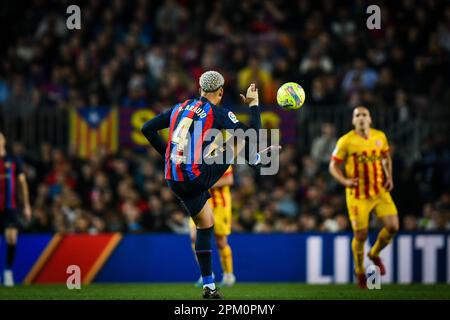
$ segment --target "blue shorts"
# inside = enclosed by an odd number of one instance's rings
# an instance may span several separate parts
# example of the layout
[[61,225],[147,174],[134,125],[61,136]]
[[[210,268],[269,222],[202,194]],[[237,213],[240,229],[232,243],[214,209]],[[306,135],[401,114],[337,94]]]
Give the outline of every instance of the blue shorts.
[[0,211],[0,230],[3,231],[8,228],[18,228],[19,224],[19,210],[15,209],[6,209]]
[[187,181],[181,181],[167,180],[168,185],[177,197],[190,216],[196,216],[203,208],[208,199],[211,197],[209,190],[224,174],[228,168],[230,164],[215,164],[211,165],[203,166],[201,174],[193,180]]

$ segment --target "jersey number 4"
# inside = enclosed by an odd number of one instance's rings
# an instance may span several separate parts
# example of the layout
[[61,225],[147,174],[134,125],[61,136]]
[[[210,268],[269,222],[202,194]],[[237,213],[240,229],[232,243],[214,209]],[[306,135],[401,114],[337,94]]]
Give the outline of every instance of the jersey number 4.
[[[185,162],[186,158],[183,154],[183,152],[188,143],[188,133],[194,119],[185,117],[179,123],[173,132],[171,142],[177,145],[175,149],[174,148],[175,153],[170,157],[177,162]],[[172,158],[174,155],[175,159]]]

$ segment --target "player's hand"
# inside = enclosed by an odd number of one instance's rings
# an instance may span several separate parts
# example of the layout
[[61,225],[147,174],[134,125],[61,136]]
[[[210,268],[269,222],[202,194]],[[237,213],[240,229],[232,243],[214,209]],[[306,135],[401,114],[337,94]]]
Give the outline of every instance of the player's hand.
[[393,190],[394,186],[394,185],[393,181],[391,177],[387,177],[389,178],[386,178],[386,180],[384,184],[384,188],[389,192]]
[[356,178],[352,178],[354,179],[345,179],[343,185],[346,187],[352,188],[356,188],[358,185],[358,179]]
[[251,107],[260,105],[259,104],[259,100],[258,89],[257,89],[255,84],[253,83],[252,83],[247,90],[246,96],[245,96],[242,94],[240,94],[240,96],[244,104],[248,104]]
[[26,206],[25,204],[24,211],[24,215],[27,221],[30,221],[32,216],[32,210],[30,205],[28,203]]
[[266,155],[264,154],[270,155],[271,152],[275,150],[280,150],[283,148],[279,145],[272,145],[260,151],[259,152],[260,155]]
[[281,146],[277,145],[272,145],[268,147],[264,149],[263,149],[257,153],[257,160],[255,163],[251,164],[250,163],[248,164],[252,167],[257,167],[262,165],[264,166],[262,162],[263,158],[265,158],[270,157],[271,153],[272,152],[276,150],[281,150],[282,148]]

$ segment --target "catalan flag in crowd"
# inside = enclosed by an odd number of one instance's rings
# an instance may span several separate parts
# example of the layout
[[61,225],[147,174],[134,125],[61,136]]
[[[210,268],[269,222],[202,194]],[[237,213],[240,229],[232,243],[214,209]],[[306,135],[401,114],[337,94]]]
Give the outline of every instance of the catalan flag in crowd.
[[71,146],[79,157],[86,159],[97,153],[100,148],[105,148],[110,153],[115,153],[118,149],[118,113],[117,108],[103,107],[99,107],[91,108],[87,107],[77,109],[73,108],[70,112],[70,142]]

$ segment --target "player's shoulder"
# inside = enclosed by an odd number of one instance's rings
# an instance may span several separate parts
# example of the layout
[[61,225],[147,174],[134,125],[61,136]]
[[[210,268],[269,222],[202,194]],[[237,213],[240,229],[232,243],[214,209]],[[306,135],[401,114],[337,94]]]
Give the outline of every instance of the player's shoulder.
[[386,137],[386,134],[381,130],[373,128],[371,128],[371,132],[372,136],[377,137]]
[[182,101],[181,101],[172,106],[171,110],[172,109],[174,109],[184,106],[191,104],[195,99],[187,99]]
[[18,164],[22,164],[23,162],[22,158],[18,156],[9,154],[7,154],[4,159],[6,163],[7,162]]
[[213,110],[214,111],[221,113],[227,113],[231,110],[225,106],[218,106],[214,104],[210,103],[211,107]]
[[15,155],[13,155],[8,153],[8,154],[5,155],[4,159],[7,161],[15,161],[19,158]]
[[220,106],[213,105],[211,104],[213,112],[221,118],[228,118],[231,122],[235,123],[239,122],[239,121],[236,116],[235,113],[226,107],[222,106],[218,107]]
[[351,130],[341,136],[339,139],[340,142],[343,143],[341,142],[346,142],[353,138],[355,134],[354,130]]
[[13,156],[14,162],[17,163],[22,164],[23,162],[23,161],[22,157],[18,156]]

